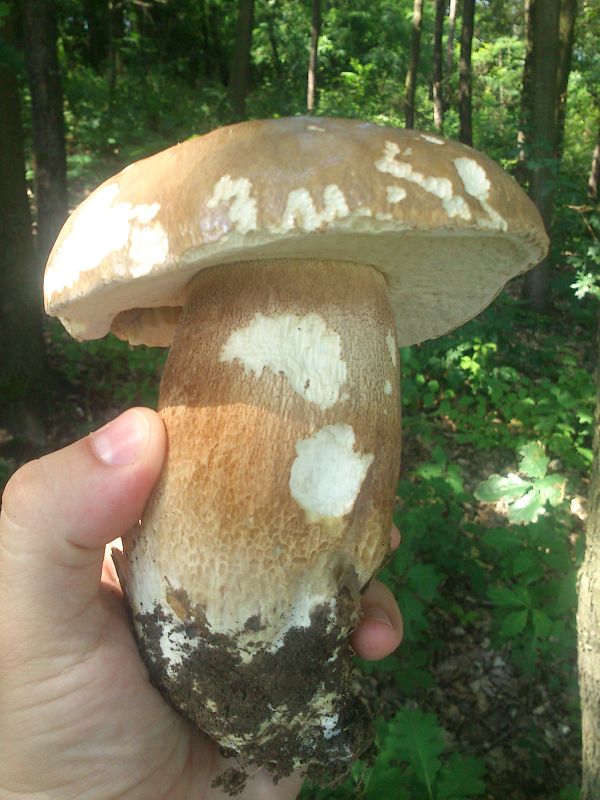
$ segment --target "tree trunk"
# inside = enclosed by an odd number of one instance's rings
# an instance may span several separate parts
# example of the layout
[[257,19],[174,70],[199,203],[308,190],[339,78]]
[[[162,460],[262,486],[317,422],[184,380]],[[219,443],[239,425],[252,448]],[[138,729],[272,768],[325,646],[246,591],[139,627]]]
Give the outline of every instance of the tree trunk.
[[592,162],[588,184],[588,195],[592,201],[596,201],[599,199],[600,181],[600,119],[599,117],[598,134],[592,158]]
[[238,0],[238,10],[236,36],[232,66],[230,74],[230,99],[234,120],[242,120],[246,114],[245,105],[250,83],[251,50],[254,14],[254,0]]
[[473,145],[472,126],[472,79],[471,62],[475,7],[475,0],[464,0],[463,7],[459,72],[459,114],[460,124],[459,141],[469,145]]
[[[450,0],[448,20],[448,33],[446,47],[446,62],[445,66],[446,86],[446,98],[450,96],[450,91],[449,87],[453,71],[454,53],[454,45],[458,0]],[[446,99],[446,110],[449,106],[448,99]]]
[[275,25],[275,19],[274,8],[269,4],[266,9],[267,29],[272,55],[274,71],[279,85],[283,84],[285,79],[283,66],[279,52],[279,48],[277,40]]
[[[0,275],[0,426],[9,429],[16,437],[38,441],[42,438],[44,416],[42,394],[47,392],[43,338],[42,334],[41,275],[34,252],[30,212],[27,193],[19,94],[16,75],[4,61],[0,60],[0,176]],[[3,46],[11,46],[13,41],[13,21],[11,16],[2,20],[0,34]]]
[[23,0],[22,5],[27,65],[32,107],[32,117],[35,178],[35,195],[37,207],[37,250],[42,260],[45,260],[68,212],[65,137],[62,90],[57,51],[57,36],[54,0]]
[[561,0],[559,23],[559,45],[557,79],[558,106],[557,111],[557,157],[561,159],[562,153],[565,121],[566,117],[567,91],[572,57],[577,9],[577,0]]
[[577,614],[579,683],[582,715],[582,780],[580,800],[597,800],[600,796],[600,588],[600,334],[597,339],[596,386],[597,391],[592,470],[589,503],[589,514],[587,522],[585,555],[578,579],[578,610]]
[[405,82],[405,127],[409,129],[414,128],[414,111],[417,73],[419,62],[423,7],[423,0],[414,0],[413,5],[410,62]]
[[84,0],[84,10],[88,33],[88,60],[93,69],[99,73],[108,56],[109,28],[108,0]]
[[310,115],[315,111],[316,98],[316,80],[318,49],[318,44],[321,28],[321,0],[312,0],[312,13],[310,33],[310,44],[309,61],[307,83],[307,110]]
[[443,60],[442,56],[443,40],[443,28],[446,6],[446,0],[436,0],[435,5],[435,23],[434,36],[432,90],[434,126],[437,131],[443,134],[443,116],[444,112],[443,91],[443,68],[442,64]]
[[121,48],[125,25],[123,0],[108,0],[109,16],[109,76],[108,80],[109,86],[109,109],[111,116],[114,104],[118,78],[122,68],[121,61]]
[[527,162],[528,156],[527,143],[530,139],[532,99],[533,65],[533,35],[536,0],[524,0],[525,26],[525,56],[523,70],[521,96],[519,126],[517,134],[517,144],[518,152],[515,170],[515,177],[522,186],[526,186],[528,182],[528,169]]
[[[559,26],[560,0],[536,0],[536,10],[533,21],[533,66],[531,91],[532,103],[529,149],[531,155],[532,165],[529,170],[529,193],[539,210],[548,232],[550,232],[554,198],[558,128],[557,124],[558,90],[557,74],[559,62]],[[547,256],[535,269],[528,272],[525,278],[523,295],[532,309],[541,313],[546,313],[550,298],[550,261]]]

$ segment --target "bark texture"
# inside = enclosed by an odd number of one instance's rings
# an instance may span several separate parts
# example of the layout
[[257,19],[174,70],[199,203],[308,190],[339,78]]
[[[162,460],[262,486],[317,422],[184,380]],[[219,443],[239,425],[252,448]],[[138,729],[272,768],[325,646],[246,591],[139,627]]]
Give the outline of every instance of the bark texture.
[[412,18],[410,63],[405,82],[405,127],[409,129],[414,128],[414,115],[416,84],[419,61],[423,8],[423,0],[414,0]]
[[[553,208],[558,140],[558,88],[560,0],[536,0],[536,9],[533,20],[533,65],[531,94],[532,98],[530,151],[533,166],[529,169],[529,193],[541,214],[548,232],[550,232]],[[524,283],[524,296],[533,310],[543,313],[547,310],[550,300],[550,260],[547,256],[537,267],[527,273]]]
[[254,18],[254,0],[238,0],[238,10],[236,34],[233,61],[230,76],[229,91],[234,120],[242,120],[246,114],[246,98],[249,90],[250,82],[251,49]]
[[307,84],[307,111],[312,114],[314,112],[316,103],[316,79],[318,56],[318,45],[321,28],[321,0],[312,0],[312,11],[310,35],[310,43],[309,60]]
[[577,625],[578,629],[578,656],[579,678],[582,718],[582,775],[581,800],[596,800],[600,795],[600,334],[597,338],[597,349],[596,380],[597,394],[593,454],[593,465],[590,492],[585,555],[579,576]]
[[456,22],[458,0],[450,0],[448,19],[448,30],[446,48],[446,56],[445,73],[449,82],[453,70],[454,54],[454,46]]
[[68,209],[66,166],[65,132],[63,112],[63,98],[57,50],[57,38],[55,8],[53,0],[23,0],[22,6],[26,51],[26,56],[32,107],[33,143],[35,167],[35,192],[37,207],[37,249],[41,259],[45,260],[58,233],[66,218]]
[[459,140],[468,145],[473,145],[472,122],[472,74],[471,63],[475,8],[475,0],[463,0],[463,13],[461,37],[461,46],[459,72],[459,113],[460,125]]
[[526,186],[528,179],[527,159],[528,155],[527,148],[530,137],[531,119],[534,47],[533,36],[535,9],[536,0],[525,0],[524,6],[525,24],[525,56],[522,81],[519,129],[517,134],[518,158],[515,170],[515,176],[521,185]]
[[557,117],[557,154],[559,158],[562,154],[567,100],[568,84],[571,66],[577,10],[577,0],[561,0],[559,22],[559,42],[557,76],[557,92],[558,96]]
[[588,194],[591,200],[598,200],[599,196],[600,180],[600,115],[599,117],[598,134],[596,144],[593,152],[591,168],[588,183]]
[[[42,413],[41,391],[45,383],[45,366],[41,318],[41,276],[34,253],[30,211],[28,204],[19,95],[16,75],[7,64],[0,62],[0,173],[0,265],[0,387],[0,427],[5,427],[20,437],[36,440],[41,439]],[[2,44],[12,45],[12,20],[9,16],[0,30]]]
[[436,12],[435,19],[433,56],[432,96],[433,104],[434,127],[441,133],[443,133],[443,117],[444,111],[443,88],[443,28],[446,6],[446,0],[436,0],[435,7]]

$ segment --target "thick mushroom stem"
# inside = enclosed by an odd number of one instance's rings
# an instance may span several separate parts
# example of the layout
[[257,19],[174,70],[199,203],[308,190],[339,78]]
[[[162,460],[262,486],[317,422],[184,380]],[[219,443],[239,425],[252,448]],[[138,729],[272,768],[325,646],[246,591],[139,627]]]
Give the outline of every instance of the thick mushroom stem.
[[280,777],[301,766],[324,783],[340,777],[364,746],[364,726],[351,695],[351,652],[347,637],[358,618],[359,594],[381,563],[387,549],[400,457],[399,374],[394,323],[383,276],[371,267],[349,263],[293,260],[238,263],[206,269],[193,280],[161,383],[160,407],[169,435],[169,460],[141,525],[127,546],[128,567],[125,581],[139,642],[154,681],[177,707],[244,764],[255,760]]

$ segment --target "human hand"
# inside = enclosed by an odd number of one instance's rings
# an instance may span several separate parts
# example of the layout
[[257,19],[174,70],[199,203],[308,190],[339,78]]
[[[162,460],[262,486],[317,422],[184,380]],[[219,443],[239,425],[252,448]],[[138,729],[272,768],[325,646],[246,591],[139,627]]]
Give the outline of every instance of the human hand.
[[[0,793],[2,800],[215,800],[224,794],[210,784],[232,763],[219,754],[218,746],[197,731],[166,702],[150,682],[132,636],[119,583],[105,548],[109,541],[126,533],[139,519],[162,466],[166,447],[165,430],[158,415],[147,409],[128,410],[102,430],[62,450],[26,465],[14,475],[4,493],[0,527]],[[353,647],[365,658],[380,659],[396,649],[401,639],[401,618],[392,594],[375,580],[363,596],[364,618],[352,638]],[[297,796],[302,778],[296,774],[274,785],[267,772],[260,770],[243,792],[246,800],[284,800]],[[393,547],[400,540],[396,531],[392,536]]]

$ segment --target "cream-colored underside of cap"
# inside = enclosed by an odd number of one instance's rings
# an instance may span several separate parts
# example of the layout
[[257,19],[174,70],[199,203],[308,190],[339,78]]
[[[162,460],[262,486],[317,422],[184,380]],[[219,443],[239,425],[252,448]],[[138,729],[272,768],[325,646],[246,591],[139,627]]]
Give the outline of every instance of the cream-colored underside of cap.
[[[339,225],[336,235],[298,234],[276,239],[256,234],[231,233],[226,243],[202,247],[202,253],[193,250],[182,257],[177,271],[167,270],[138,278],[128,289],[128,309],[135,309],[114,326],[115,333],[135,344],[170,346],[178,318],[178,310],[186,300],[188,284],[200,269],[233,262],[275,258],[307,258],[349,261],[371,264],[385,275],[397,325],[399,346],[405,346],[445,334],[477,314],[491,302],[503,285],[515,275],[515,264],[528,264],[536,260],[539,251],[536,243],[489,232],[440,231],[434,233],[417,233],[391,229],[383,224],[370,222],[368,234],[361,230],[361,220]],[[113,321],[123,310],[123,281],[113,279],[112,284],[102,284],[92,291],[73,298],[66,308],[59,310],[59,318],[74,337],[85,340],[102,337],[113,328]],[[154,309],[167,309],[173,307],[173,313],[157,313]]]

